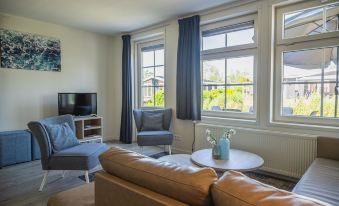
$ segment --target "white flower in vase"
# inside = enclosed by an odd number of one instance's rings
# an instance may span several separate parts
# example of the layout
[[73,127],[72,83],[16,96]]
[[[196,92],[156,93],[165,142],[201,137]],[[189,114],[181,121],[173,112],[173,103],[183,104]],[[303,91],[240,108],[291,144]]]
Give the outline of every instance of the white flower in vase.
[[207,140],[210,144],[214,146],[215,145],[217,145],[217,141],[216,136],[215,138],[209,129],[206,129],[206,132]]

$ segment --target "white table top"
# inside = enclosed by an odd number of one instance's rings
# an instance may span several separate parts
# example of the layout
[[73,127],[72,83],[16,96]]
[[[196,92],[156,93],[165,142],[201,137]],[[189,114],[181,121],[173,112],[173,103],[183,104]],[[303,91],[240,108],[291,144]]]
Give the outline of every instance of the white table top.
[[246,171],[250,171],[255,170],[259,168],[264,164],[264,160],[259,156],[253,153],[248,152],[240,150],[232,149],[230,151],[230,159],[228,160],[216,160],[212,158],[212,149],[202,149],[204,150],[199,150],[195,152],[191,155],[191,158],[192,162],[199,166],[204,167],[210,167],[217,171],[218,172],[224,172],[228,170]]

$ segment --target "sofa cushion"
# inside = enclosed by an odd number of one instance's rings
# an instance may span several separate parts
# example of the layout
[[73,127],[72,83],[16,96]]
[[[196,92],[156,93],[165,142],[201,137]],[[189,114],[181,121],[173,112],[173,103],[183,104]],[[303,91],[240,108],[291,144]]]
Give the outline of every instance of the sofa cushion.
[[163,130],[163,113],[156,113],[148,111],[143,111],[142,114],[142,131],[154,131]]
[[236,206],[277,206],[323,206],[328,204],[306,197],[301,196],[285,191],[281,190],[265,184],[261,183],[246,176],[238,172],[233,171],[229,171],[224,174],[217,182],[212,185],[212,195],[214,202],[215,206],[223,206],[227,205]]
[[139,146],[143,146],[162,145],[171,145],[173,141],[173,133],[165,130],[161,130],[163,131],[142,131],[137,134],[137,142]]
[[106,144],[94,143],[84,143],[61,151],[52,155],[49,162],[50,169],[58,170],[59,169],[63,170],[66,166],[70,170],[74,169],[75,170],[88,170],[93,168],[98,165],[99,161],[98,157],[101,153],[105,152],[108,148]]
[[50,138],[51,143],[53,152],[56,153],[64,149],[72,147],[80,144],[75,135],[73,131],[67,122],[60,124],[46,124],[45,127],[47,131]]
[[142,187],[128,181],[127,181],[103,171],[100,171],[95,174],[95,205],[98,206],[190,206],[177,200]]
[[316,158],[293,190],[297,194],[303,195],[324,201],[333,205],[339,205],[339,161],[321,158]]
[[217,180],[217,176],[214,170],[210,168],[197,168],[180,166],[176,164],[165,162],[161,162],[157,160],[144,156],[140,154],[119,148],[114,147],[99,156],[102,167],[105,171],[110,174],[148,189],[178,200],[187,204],[196,206],[209,205],[211,204],[211,198],[209,194],[210,190],[210,185]]

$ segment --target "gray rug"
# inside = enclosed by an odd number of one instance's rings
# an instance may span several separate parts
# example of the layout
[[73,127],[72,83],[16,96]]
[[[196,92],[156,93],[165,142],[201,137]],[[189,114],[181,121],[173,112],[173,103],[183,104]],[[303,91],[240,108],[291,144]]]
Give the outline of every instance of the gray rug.
[[[273,174],[261,174],[254,172],[245,172],[244,174],[258,181],[266,184],[271,185],[277,188],[285,190],[290,191],[295,187],[296,183],[295,181],[288,180],[284,178],[279,178],[277,177]],[[166,152],[162,152],[155,154],[149,156],[155,159],[156,159],[169,154]],[[95,180],[95,172],[89,174],[89,178],[90,182],[91,182]],[[78,177],[85,182],[85,177],[86,176],[82,175]]]
[[274,176],[274,174],[261,174],[254,172],[245,172],[244,174],[249,177],[258,181],[275,187],[281,189],[288,191],[292,191],[296,184],[296,182],[285,179],[279,178]]

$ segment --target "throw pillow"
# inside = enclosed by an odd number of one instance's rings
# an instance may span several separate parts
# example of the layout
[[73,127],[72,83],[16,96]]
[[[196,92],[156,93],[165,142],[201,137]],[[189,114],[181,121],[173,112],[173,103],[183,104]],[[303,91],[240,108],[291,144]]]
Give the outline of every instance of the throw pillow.
[[143,111],[142,114],[142,131],[156,131],[163,130],[163,113],[158,113]]
[[80,144],[72,129],[70,127],[68,123],[63,123],[61,124],[45,125],[45,127],[49,135],[52,147],[53,152],[56,153],[64,149],[72,147]]

